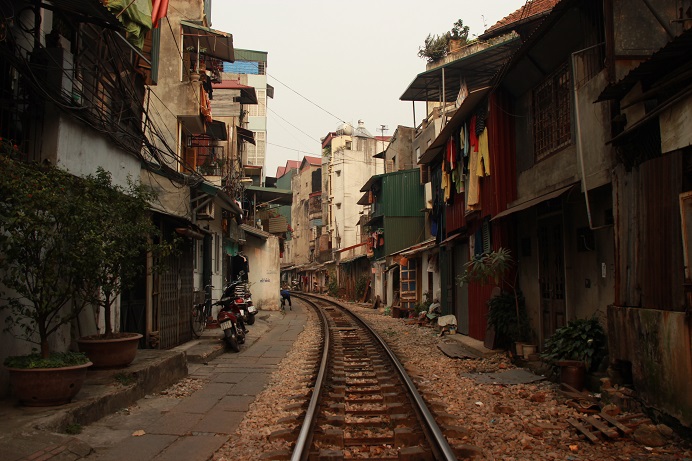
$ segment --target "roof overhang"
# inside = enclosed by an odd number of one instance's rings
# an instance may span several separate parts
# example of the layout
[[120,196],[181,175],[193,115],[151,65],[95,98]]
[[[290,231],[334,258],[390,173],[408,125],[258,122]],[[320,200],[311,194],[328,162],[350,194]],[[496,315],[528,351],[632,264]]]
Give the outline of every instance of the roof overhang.
[[392,253],[391,256],[399,254],[406,257],[412,256],[417,254],[428,250],[436,246],[436,240],[434,237],[424,241],[416,244],[404,249],[397,252]]
[[520,46],[521,42],[519,35],[512,33],[504,36],[497,43],[444,65],[419,74],[417,76],[401,96],[399,100],[408,101],[444,101],[452,102],[456,100],[463,80],[471,91],[488,85],[497,72],[502,66]]
[[237,218],[242,218],[243,211],[234,200],[229,195],[219,188],[213,185],[206,182],[201,182],[197,187],[198,190],[210,196],[215,197],[219,199],[222,206],[235,214]]
[[248,194],[248,198],[252,198],[256,205],[268,204],[269,203],[280,205],[291,205],[293,196],[292,191],[287,189],[270,188],[257,186],[249,186],[245,188]]
[[536,197],[532,199],[517,204],[499,213],[492,218],[491,221],[498,219],[529,208],[551,199],[556,198],[573,188],[577,183],[572,183],[572,184]]
[[450,138],[454,132],[458,130],[471,114],[476,107],[485,97],[489,92],[491,87],[487,86],[470,92],[456,111],[452,117],[443,128],[435,139],[421,156],[418,161],[419,164],[427,164],[432,162],[442,150],[448,138]]
[[251,144],[256,145],[256,143],[254,138],[254,134],[255,133],[250,130],[243,128],[239,126],[236,126],[236,130],[238,137],[238,139],[241,139]]
[[385,174],[378,174],[370,177],[366,183],[361,187],[360,191],[362,192],[366,192],[370,190],[375,183],[380,181],[381,179]]
[[370,205],[369,196],[369,191],[368,191],[364,193],[364,194],[357,202],[358,205],[367,206],[365,205]]
[[180,22],[183,32],[183,44],[184,48],[192,48],[202,54],[227,62],[235,62],[232,34],[215,30],[189,21],[182,20]]
[[177,117],[182,126],[183,132],[186,135],[195,135],[206,134],[206,128],[205,123],[201,115],[197,114],[195,115],[178,115]]
[[212,139],[224,141],[228,139],[226,126],[227,126],[225,122],[216,120],[214,120],[210,123],[207,123],[206,130],[206,134],[210,136]]
[[345,259],[338,262],[340,264],[350,263],[354,261],[362,258],[366,258],[368,256],[365,254],[360,254]]
[[247,233],[261,239],[266,240],[271,236],[273,235],[260,229],[250,226],[246,224],[243,224],[239,226],[242,229]]

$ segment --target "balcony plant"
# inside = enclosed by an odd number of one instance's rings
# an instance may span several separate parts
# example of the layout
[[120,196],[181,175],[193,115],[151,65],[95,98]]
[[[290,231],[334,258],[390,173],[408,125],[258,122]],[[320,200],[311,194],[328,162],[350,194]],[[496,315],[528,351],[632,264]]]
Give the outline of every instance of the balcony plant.
[[91,364],[85,355],[66,352],[51,340],[58,332],[69,333],[69,323],[76,318],[89,301],[79,294],[93,276],[95,265],[92,255],[100,246],[99,225],[93,213],[99,203],[89,202],[89,192],[99,185],[91,178],[78,178],[54,167],[23,163],[13,159],[19,157],[17,147],[1,141],[2,149],[0,156],[0,257],[2,269],[0,273],[0,307],[3,311],[7,332],[34,345],[31,355],[6,357],[4,363],[10,373],[10,382],[15,395],[23,403],[29,405],[55,405],[69,402],[79,390],[86,375],[86,368]]

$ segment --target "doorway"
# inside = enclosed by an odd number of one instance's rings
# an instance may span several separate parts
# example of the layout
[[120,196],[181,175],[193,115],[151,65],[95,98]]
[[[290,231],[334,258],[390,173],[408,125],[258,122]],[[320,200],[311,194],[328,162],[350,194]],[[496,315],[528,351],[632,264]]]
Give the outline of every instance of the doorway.
[[566,324],[565,279],[563,230],[562,217],[558,215],[548,218],[540,219],[538,225],[539,288],[540,288],[541,307],[542,339],[544,340],[549,337],[559,328]]

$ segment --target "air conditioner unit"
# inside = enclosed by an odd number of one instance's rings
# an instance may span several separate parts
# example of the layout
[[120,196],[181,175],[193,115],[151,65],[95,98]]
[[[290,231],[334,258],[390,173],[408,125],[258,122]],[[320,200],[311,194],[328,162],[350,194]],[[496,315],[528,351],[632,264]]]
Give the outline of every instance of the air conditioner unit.
[[214,220],[214,211],[215,209],[213,200],[211,200],[197,212],[197,218],[200,220]]

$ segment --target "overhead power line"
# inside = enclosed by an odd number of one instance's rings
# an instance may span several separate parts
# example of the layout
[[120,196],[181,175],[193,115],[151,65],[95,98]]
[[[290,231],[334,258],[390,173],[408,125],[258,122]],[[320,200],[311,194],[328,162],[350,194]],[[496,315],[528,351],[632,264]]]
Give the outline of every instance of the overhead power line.
[[267,75],[275,80],[279,83],[295,93],[299,96],[312,104],[317,107],[321,110],[330,115],[338,120],[343,123],[348,123],[344,119],[335,115],[321,106],[304,96],[295,90],[279,80],[273,75],[267,74]]

